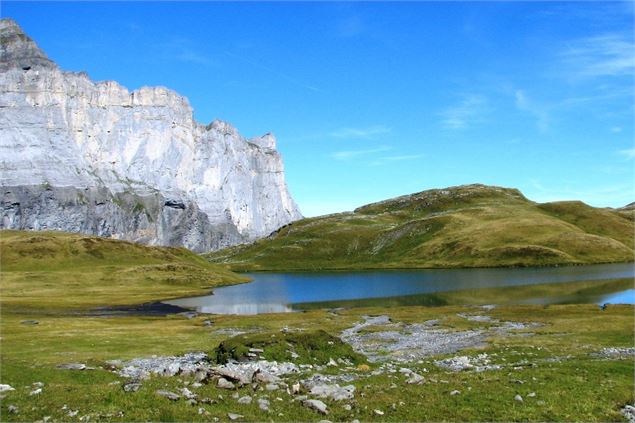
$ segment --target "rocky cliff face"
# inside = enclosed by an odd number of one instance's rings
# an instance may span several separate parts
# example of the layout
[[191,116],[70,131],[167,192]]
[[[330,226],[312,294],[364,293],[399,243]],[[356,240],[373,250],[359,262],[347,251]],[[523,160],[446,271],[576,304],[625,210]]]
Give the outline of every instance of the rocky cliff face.
[[192,110],[187,99],[163,87],[145,87],[132,92],[113,81],[92,82],[85,73],[65,72],[59,69],[11,19],[1,19],[0,25],[0,175],[2,220],[0,227],[7,229],[52,229],[93,234],[159,245],[183,246],[199,252],[213,250],[262,237],[301,216],[286,187],[281,157],[275,149],[275,138],[270,134],[246,140],[228,123],[217,120],[206,126],[193,121]]

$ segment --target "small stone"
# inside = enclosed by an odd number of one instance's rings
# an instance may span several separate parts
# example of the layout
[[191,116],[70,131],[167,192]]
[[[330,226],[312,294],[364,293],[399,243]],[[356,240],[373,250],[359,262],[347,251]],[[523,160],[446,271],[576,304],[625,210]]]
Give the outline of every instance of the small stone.
[[532,392],[528,394],[527,397],[532,397],[530,398],[536,397],[536,393],[534,392]]
[[519,402],[523,402],[523,400],[522,396],[517,394],[516,396],[515,394],[514,400]]
[[208,411],[201,407],[199,407],[198,410],[198,414],[200,415],[204,415],[208,416],[211,414]]
[[331,358],[329,358],[329,363],[328,361],[327,366],[336,367],[338,366],[338,363],[334,360]]
[[219,378],[217,382],[217,386],[218,388],[231,390],[235,389],[235,385],[231,382],[226,379],[221,377],[222,378]]
[[405,382],[408,384],[421,384],[425,381],[424,377],[416,373],[411,373],[409,379]]
[[79,410],[71,410],[68,412],[68,416],[70,417],[74,417],[78,415]]
[[263,349],[255,348],[249,348],[249,352],[256,354],[260,354],[265,352],[264,351]]
[[245,396],[238,399],[238,403],[243,404],[250,404],[252,401],[252,397],[248,396]]
[[32,383],[32,386],[37,388],[41,388],[44,387],[44,383],[42,382],[36,382]]
[[9,405],[7,408],[8,413],[11,414],[18,414],[19,412],[19,410],[17,406],[13,405]]
[[228,418],[233,421],[236,420],[244,418],[244,416],[239,414],[232,413],[228,413]]
[[169,400],[176,401],[180,399],[180,396],[172,392],[163,390],[157,390],[156,393],[157,395],[165,397],[169,399]]
[[461,392],[458,390],[454,390],[450,392],[450,395],[459,395]]
[[346,411],[350,411],[352,410],[352,406],[349,404],[345,404],[343,407],[344,410]]
[[279,382],[279,378],[265,371],[259,370],[255,372],[253,376],[253,380],[258,382],[267,384]]
[[32,391],[31,391],[29,395],[31,396],[38,395],[41,393],[42,393],[42,388],[38,388],[36,389]]
[[292,385],[291,389],[291,393],[294,395],[299,394],[300,392],[300,383],[296,383]]
[[0,393],[3,392],[14,391],[15,389],[11,386],[7,384],[0,384]]
[[60,364],[55,367],[59,369],[74,370],[84,370],[88,367],[85,364],[81,363],[63,363],[65,364]]
[[270,403],[267,399],[261,399],[263,398],[257,400],[258,404],[258,405],[261,410],[265,411],[269,411]]
[[265,388],[267,391],[274,391],[279,389],[279,386],[277,384],[273,383],[270,383],[266,385]]
[[130,382],[123,385],[123,390],[126,392],[136,392],[140,389],[142,385],[140,383],[134,382]]
[[302,402],[303,406],[314,410],[322,414],[327,415],[328,413],[327,406],[322,401],[318,400],[311,399],[307,399]]
[[24,325],[35,325],[39,324],[39,321],[37,320],[23,320],[19,322]]
[[188,399],[195,399],[197,396],[198,395],[192,392],[187,388],[182,388],[181,391],[181,395]]
[[186,401],[186,402],[188,405],[193,406],[197,405],[198,403],[196,399],[191,398]]
[[376,409],[375,410],[374,408],[373,413],[379,416],[383,416],[385,413],[383,411]]
[[200,369],[195,372],[194,377],[196,383],[205,382],[207,381],[210,375],[209,374],[207,370]]
[[203,323],[204,326],[211,326],[213,325],[213,321],[209,320],[204,320]]

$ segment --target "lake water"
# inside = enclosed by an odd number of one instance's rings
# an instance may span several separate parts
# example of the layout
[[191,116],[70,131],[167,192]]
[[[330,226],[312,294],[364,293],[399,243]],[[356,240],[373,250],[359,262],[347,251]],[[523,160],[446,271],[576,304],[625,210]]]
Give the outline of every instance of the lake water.
[[[295,311],[293,304],[311,302],[399,296],[477,288],[510,286],[631,277],[635,277],[635,268],[632,263],[599,265],[527,268],[463,269],[433,269],[381,271],[278,273],[252,273],[247,275],[255,280],[249,283],[218,288],[211,295],[164,301],[166,303],[182,307],[193,308],[200,312],[218,314],[252,314]],[[635,288],[586,300],[583,302],[608,303],[635,303]],[[534,303],[568,302],[566,298],[538,298]]]

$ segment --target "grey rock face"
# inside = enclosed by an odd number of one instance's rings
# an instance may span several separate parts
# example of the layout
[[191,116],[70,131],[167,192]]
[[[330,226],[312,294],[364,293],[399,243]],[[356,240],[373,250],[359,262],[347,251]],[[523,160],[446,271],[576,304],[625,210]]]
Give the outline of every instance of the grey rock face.
[[92,82],[85,73],[64,72],[58,68],[12,20],[2,19],[0,23],[0,145],[1,229],[52,229],[84,233],[157,245],[184,246],[198,252],[210,251],[263,237],[301,216],[286,187],[281,157],[275,149],[275,138],[270,134],[246,140],[230,124],[217,120],[206,126],[194,121],[188,100],[163,87],[145,87],[132,92],[113,81]]

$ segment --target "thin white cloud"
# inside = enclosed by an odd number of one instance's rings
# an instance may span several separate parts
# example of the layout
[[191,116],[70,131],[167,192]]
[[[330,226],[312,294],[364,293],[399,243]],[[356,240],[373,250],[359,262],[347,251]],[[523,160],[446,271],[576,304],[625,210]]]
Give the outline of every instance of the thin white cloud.
[[369,149],[356,150],[340,151],[332,153],[331,156],[333,159],[343,161],[352,159],[361,156],[369,155],[373,154],[387,151],[391,150],[391,147],[384,146],[380,146],[380,147]]
[[186,38],[175,38],[162,45],[163,51],[163,55],[166,60],[176,60],[181,62],[207,66],[212,65],[215,63],[210,56],[196,49],[193,42]]
[[630,148],[632,149],[627,149],[618,151],[618,154],[628,159],[635,159],[635,148]]
[[416,160],[424,157],[424,154],[411,154],[409,155],[403,155],[385,156],[371,162],[370,163],[371,166],[377,166],[384,165],[389,163],[407,161]]
[[465,129],[474,124],[480,123],[484,120],[484,116],[488,111],[488,102],[487,98],[481,95],[471,94],[466,96],[456,105],[448,108],[441,113],[442,118],[441,123],[445,128],[455,130]]
[[535,118],[538,129],[543,132],[548,129],[550,117],[546,106],[537,104],[528,97],[524,90],[515,90],[515,105],[520,110],[528,113]]
[[332,131],[327,135],[334,138],[358,138],[369,139],[375,137],[379,135],[383,135],[387,134],[391,132],[391,128],[387,127],[383,125],[377,125],[364,128],[342,128]]
[[314,85],[310,84],[291,76],[286,73],[282,72],[270,67],[266,66],[261,63],[233,53],[227,51],[222,52],[228,56],[235,59],[245,63],[251,66],[258,68],[278,77],[286,81],[291,84],[305,89],[314,92],[321,92],[322,90]]
[[570,42],[561,54],[562,60],[571,76],[586,78],[614,76],[631,76],[635,70],[635,45],[631,36],[614,33],[584,38]]

